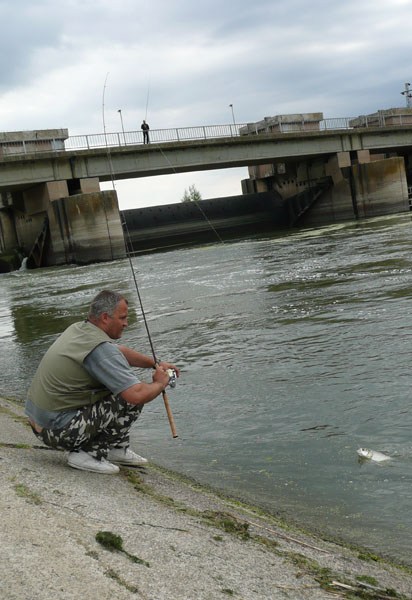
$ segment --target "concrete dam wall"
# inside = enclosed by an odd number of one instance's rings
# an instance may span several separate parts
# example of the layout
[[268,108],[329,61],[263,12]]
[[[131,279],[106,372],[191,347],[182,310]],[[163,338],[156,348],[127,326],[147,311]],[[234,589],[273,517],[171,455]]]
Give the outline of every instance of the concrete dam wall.
[[185,202],[173,204],[121,211],[121,216],[124,226],[126,241],[129,251],[137,252],[147,250],[172,246],[211,241],[216,241],[219,237],[223,239],[263,231],[271,230],[286,224],[286,215],[282,200],[274,191],[270,192],[204,200],[197,202]]

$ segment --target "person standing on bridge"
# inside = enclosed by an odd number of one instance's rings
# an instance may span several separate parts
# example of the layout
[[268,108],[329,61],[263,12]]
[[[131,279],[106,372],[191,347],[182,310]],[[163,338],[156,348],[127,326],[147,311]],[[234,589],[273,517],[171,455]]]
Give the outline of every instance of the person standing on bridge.
[[148,124],[144,119],[141,126],[141,128],[143,132],[143,142],[144,144],[149,143],[149,130],[150,128]]

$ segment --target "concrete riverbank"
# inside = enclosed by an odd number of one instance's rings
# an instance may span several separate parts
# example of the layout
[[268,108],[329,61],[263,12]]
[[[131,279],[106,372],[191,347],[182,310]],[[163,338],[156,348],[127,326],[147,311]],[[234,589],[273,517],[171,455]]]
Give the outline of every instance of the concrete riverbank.
[[[93,600],[97,597],[101,600],[213,600],[230,596],[239,600],[357,598],[412,598],[412,570],[399,568],[365,552],[347,548],[286,527],[273,518],[210,491],[150,464],[146,468],[122,469],[119,475],[109,476],[77,471],[68,467],[63,453],[50,450],[38,443],[26,424],[21,404],[0,398],[0,509],[2,517],[0,535],[0,598],[7,600]],[[109,548],[95,540],[100,532],[111,532],[124,552]]]

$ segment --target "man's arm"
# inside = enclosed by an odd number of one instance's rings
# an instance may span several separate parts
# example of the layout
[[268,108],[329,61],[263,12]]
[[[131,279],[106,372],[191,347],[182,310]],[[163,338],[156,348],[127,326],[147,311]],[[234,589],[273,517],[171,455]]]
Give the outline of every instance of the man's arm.
[[[86,358],[83,364],[91,376],[112,392],[115,396],[119,395],[127,402],[131,404],[144,404],[153,400],[163,391],[169,382],[170,378],[166,370],[167,363],[162,363],[154,368],[154,359],[128,348],[107,342],[99,345]],[[137,366],[143,368],[152,368],[152,383],[141,382],[133,372],[130,366]],[[128,364],[130,359],[132,365]]]
[[125,346],[121,345],[117,345],[119,349],[125,357],[129,365],[134,367],[143,368],[155,368],[154,359]]
[[[142,382],[134,385],[121,392],[120,396],[127,402],[134,405],[142,405],[153,400],[163,392],[169,381],[169,376],[163,368],[157,365],[153,373],[152,382],[150,383],[146,383]],[[154,362],[152,358],[152,363]]]
[[[134,367],[143,368],[155,368],[154,358],[145,355],[134,350],[128,347],[122,345],[118,345],[119,349],[125,357],[129,365]],[[176,366],[169,362],[162,361],[158,364],[165,370],[168,369],[172,369],[176,372],[177,378],[179,375],[179,370]]]

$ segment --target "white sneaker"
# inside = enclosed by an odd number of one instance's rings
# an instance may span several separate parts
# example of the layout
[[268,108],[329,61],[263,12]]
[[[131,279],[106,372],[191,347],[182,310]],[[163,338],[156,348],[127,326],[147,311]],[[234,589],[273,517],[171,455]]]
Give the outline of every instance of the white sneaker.
[[105,474],[114,474],[119,472],[119,467],[109,462],[103,458],[99,460],[83,451],[79,451],[77,452],[70,452],[68,455],[68,465],[74,468],[81,470],[95,472]]
[[117,463],[122,465],[131,466],[144,465],[148,463],[147,459],[142,457],[128,448],[113,448],[109,451],[108,458],[111,462]]

